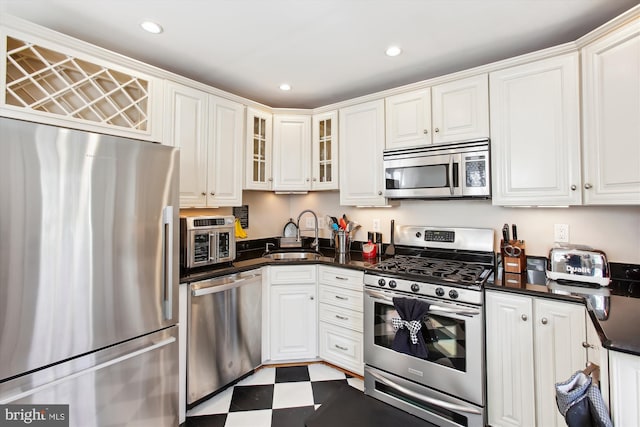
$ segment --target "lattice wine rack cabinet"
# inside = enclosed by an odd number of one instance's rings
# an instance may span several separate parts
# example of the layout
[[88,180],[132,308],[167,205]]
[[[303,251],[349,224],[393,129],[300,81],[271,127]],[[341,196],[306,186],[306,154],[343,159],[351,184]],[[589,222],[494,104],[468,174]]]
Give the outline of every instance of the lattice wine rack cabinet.
[[89,121],[131,130],[147,132],[149,124],[149,82],[143,79],[15,38],[7,37],[6,81],[5,104],[70,118]]

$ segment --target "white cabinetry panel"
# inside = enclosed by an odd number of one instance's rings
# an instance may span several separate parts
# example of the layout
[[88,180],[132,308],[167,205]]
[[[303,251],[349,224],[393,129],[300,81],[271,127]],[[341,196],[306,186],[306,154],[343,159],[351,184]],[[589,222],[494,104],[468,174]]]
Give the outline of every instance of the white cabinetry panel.
[[606,36],[583,49],[583,57],[584,155],[584,195],[586,204],[640,204],[640,19]]
[[383,194],[384,188],[383,163],[383,154],[385,134],[384,109],[384,100],[377,100],[341,109],[339,113],[340,125],[339,129],[340,141],[339,151],[340,163],[340,205],[345,206],[379,206],[388,204]]
[[578,53],[564,55],[502,70],[490,74],[492,173],[493,183],[492,200],[495,205],[573,205],[581,203],[580,180],[580,147],[579,72]]

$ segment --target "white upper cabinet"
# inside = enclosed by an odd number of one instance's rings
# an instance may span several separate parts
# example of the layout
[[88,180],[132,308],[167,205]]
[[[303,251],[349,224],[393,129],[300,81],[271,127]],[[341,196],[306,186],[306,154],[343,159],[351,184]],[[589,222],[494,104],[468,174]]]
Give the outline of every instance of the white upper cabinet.
[[432,89],[432,109],[433,143],[445,143],[462,141],[489,137],[489,98],[488,81],[486,73],[475,76],[435,86]]
[[209,143],[207,190],[207,206],[242,206],[243,138],[245,107],[241,104],[211,95],[209,95],[208,116],[208,133]]
[[312,116],[312,173],[311,190],[334,190],[338,189],[338,115],[337,110]]
[[272,174],[272,132],[273,116],[269,113],[251,108],[247,108],[246,121],[246,132],[245,179],[244,188],[250,190],[271,190],[273,181]]
[[490,74],[491,146],[493,187],[492,200],[494,205],[574,205],[581,204],[580,177],[579,61],[577,52],[496,71]]
[[174,82],[166,82],[165,142],[180,149],[180,207],[203,207],[238,206],[242,204],[242,141],[244,117],[244,106]]
[[386,149],[393,149],[463,141],[489,137],[489,91],[487,73],[461,79],[427,88],[391,96],[385,99],[386,115]]
[[165,89],[165,135],[163,139],[165,143],[180,148],[180,203],[182,207],[192,206],[202,207],[206,206],[207,194],[206,190],[207,180],[207,127],[206,112],[208,95],[201,91],[172,82],[167,82]]
[[603,37],[582,50],[583,70],[584,156],[583,154],[584,198],[585,204],[640,204],[640,19],[635,21]]
[[311,120],[310,116],[296,115],[274,115],[273,148],[273,191],[308,191],[311,187]]
[[340,141],[339,149],[340,189],[340,205],[345,206],[377,206],[386,205],[388,200],[384,197],[383,154],[385,133],[384,112],[384,100],[380,99],[340,109],[339,114],[340,125],[339,129]]
[[162,125],[158,117],[162,112],[162,81],[138,71],[104,59],[100,55],[111,57],[112,53],[87,45],[87,50],[92,50],[97,56],[86,54],[64,44],[78,41],[51,31],[51,40],[44,40],[18,31],[4,30],[0,44],[3,75],[0,80],[3,84],[0,93],[0,113],[4,116],[120,136],[155,141],[161,141]]
[[431,88],[424,89],[400,94],[385,98],[386,130],[386,134],[385,149],[391,149],[405,148],[409,147],[428,145],[432,143],[431,118]]

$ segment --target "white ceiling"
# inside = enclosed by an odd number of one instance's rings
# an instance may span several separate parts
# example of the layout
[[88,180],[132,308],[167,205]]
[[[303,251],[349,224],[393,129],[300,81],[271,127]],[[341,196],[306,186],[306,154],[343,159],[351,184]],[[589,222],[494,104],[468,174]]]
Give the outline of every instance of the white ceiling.
[[[637,4],[640,0],[101,0],[0,0],[0,12],[5,12],[159,67],[273,107],[313,108],[484,64],[574,40]],[[140,30],[139,23],[145,19],[155,20],[165,28],[161,35],[152,35]],[[384,51],[389,44],[401,45],[404,53],[395,59],[385,56]],[[292,86],[291,92],[282,92],[277,88],[284,81]]]

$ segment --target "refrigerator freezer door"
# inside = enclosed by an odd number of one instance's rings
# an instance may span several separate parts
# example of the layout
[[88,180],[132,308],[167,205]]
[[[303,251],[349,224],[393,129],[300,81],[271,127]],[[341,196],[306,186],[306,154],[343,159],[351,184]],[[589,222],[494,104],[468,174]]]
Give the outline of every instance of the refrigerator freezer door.
[[174,326],[158,332],[23,376],[0,384],[0,404],[69,404],[69,426],[99,426],[174,427],[178,425],[178,363],[177,327]]
[[[152,332],[177,323],[178,250],[179,228],[171,226],[178,223],[178,149],[157,144],[83,132],[9,119],[0,119],[0,381],[13,376]],[[165,259],[172,263],[171,269],[162,264]],[[173,247],[168,246],[168,232],[172,237]]]

